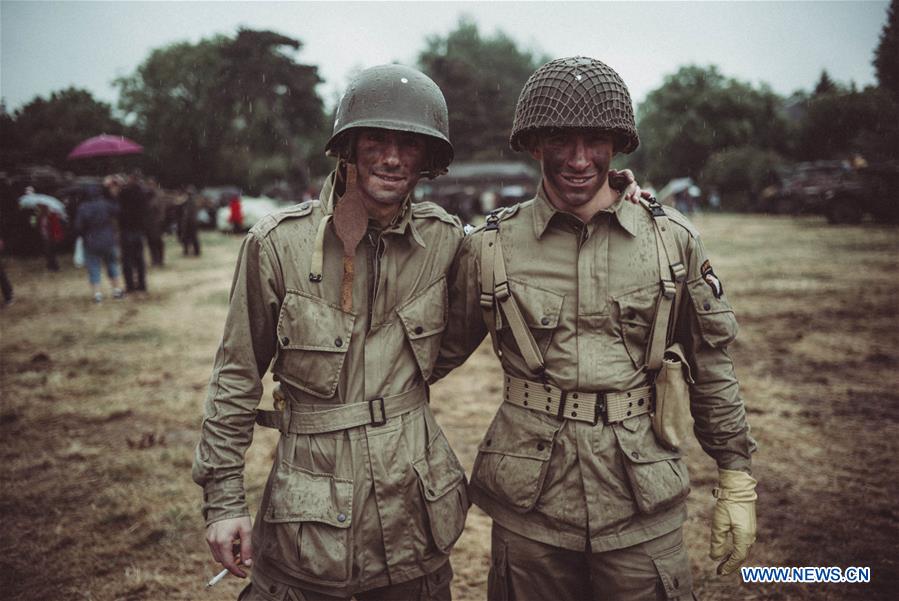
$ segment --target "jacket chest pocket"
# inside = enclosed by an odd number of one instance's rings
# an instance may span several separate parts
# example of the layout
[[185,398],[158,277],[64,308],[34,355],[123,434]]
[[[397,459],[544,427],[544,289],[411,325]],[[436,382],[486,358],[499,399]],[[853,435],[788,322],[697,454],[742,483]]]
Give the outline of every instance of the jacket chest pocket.
[[321,584],[339,585],[350,581],[352,561],[352,515],[353,481],[326,474],[317,474],[282,461],[274,473],[270,501],[263,517],[267,532],[262,552],[297,577]]
[[659,284],[655,284],[620,296],[615,299],[619,314],[619,321],[621,332],[621,337],[628,354],[636,368],[642,368],[645,364],[649,338],[656,312],[659,293]]
[[650,427],[651,421],[648,415],[630,418],[612,426],[621,452],[625,474],[631,489],[636,506],[641,513],[651,514],[674,505],[686,498],[689,492],[689,477],[686,465],[678,452],[663,448],[656,440]]
[[[512,295],[520,310],[525,324],[530,331],[541,354],[545,355],[559,323],[564,296],[553,292],[532,286],[510,278],[509,284]],[[514,349],[521,355],[520,348],[514,336],[507,316],[508,310],[502,307],[502,302],[497,301],[497,305],[501,308],[502,317],[497,325],[499,335],[503,344]],[[508,302],[514,300],[510,298]]]
[[443,331],[445,330],[447,318],[447,286],[445,277],[441,277],[401,305],[396,310],[424,380],[429,378],[438,354]]
[[329,398],[336,392],[340,372],[350,343],[355,316],[314,296],[299,291],[289,290],[285,296],[278,319],[277,330],[279,349],[275,370],[278,375],[295,386],[318,397]]
[[526,409],[504,403],[500,407],[479,448],[472,473],[472,483],[494,498],[508,505],[514,510],[521,513],[529,512],[536,504],[542,492],[556,435],[561,427],[561,423],[545,421],[541,416]]

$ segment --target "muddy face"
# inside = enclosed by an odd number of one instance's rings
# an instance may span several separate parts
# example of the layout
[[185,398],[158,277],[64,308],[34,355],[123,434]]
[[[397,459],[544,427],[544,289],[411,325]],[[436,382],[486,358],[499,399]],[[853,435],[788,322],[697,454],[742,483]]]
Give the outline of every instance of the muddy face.
[[373,128],[361,130],[356,140],[356,162],[358,173],[358,184],[366,204],[393,205],[401,203],[417,184],[426,160],[427,143],[425,137],[419,134]]
[[570,211],[591,201],[607,183],[609,166],[614,153],[614,141],[611,135],[600,131],[588,129],[561,129],[551,130],[539,136],[534,147],[531,151],[532,156],[541,163],[544,181],[551,198],[559,210]]

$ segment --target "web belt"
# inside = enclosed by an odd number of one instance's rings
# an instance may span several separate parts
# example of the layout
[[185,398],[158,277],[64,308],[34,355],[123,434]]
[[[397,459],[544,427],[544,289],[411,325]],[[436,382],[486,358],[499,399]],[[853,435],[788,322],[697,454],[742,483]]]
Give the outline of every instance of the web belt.
[[558,418],[596,424],[602,421],[607,424],[619,422],[632,417],[650,413],[653,399],[653,386],[646,386],[625,391],[607,392],[588,392],[566,391],[547,383],[518,378],[505,374],[504,379],[504,402]]
[[287,409],[282,411],[260,410],[256,411],[256,423],[262,426],[277,429],[283,433],[302,434],[316,434],[339,431],[366,425],[377,426],[383,425],[392,418],[411,412],[426,403],[427,394],[423,385],[395,395],[380,397],[362,402],[341,405],[337,405],[332,409],[316,411],[298,411]]

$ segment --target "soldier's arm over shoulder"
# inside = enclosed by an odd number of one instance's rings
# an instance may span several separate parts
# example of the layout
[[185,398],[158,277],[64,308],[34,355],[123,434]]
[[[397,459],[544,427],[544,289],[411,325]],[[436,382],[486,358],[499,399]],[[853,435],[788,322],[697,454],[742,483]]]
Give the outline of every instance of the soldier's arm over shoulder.
[[480,292],[479,256],[483,226],[464,236],[448,276],[449,307],[447,325],[442,341],[440,352],[435,364],[431,381],[436,381],[463,363],[477,347],[487,334],[479,302]]
[[243,482],[244,455],[252,440],[255,414],[262,392],[261,378],[267,370],[276,350],[275,332],[283,291],[279,290],[281,278],[275,259],[275,248],[259,232],[272,230],[265,223],[247,235],[242,244],[230,292],[229,308],[222,340],[217,352],[207,394],[200,441],[196,450],[193,468],[193,479],[204,488],[203,514],[207,524],[224,519],[249,514],[245,498]]
[[685,230],[680,235],[685,246],[684,258],[687,271],[678,321],[677,339],[684,344],[695,382],[691,390],[691,408],[695,421],[695,430],[701,446],[722,468],[749,471],[751,466],[751,455],[756,445],[749,432],[744,403],[741,397],[732,359],[727,351],[728,345],[734,341],[738,331],[736,318],[725,291],[725,284],[712,265],[696,228],[678,212],[665,208],[670,220]]

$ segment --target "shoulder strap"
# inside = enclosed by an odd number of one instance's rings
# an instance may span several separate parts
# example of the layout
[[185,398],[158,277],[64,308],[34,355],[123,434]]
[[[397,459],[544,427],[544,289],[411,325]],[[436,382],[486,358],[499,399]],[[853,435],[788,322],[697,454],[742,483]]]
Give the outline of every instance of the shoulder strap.
[[651,213],[656,238],[660,277],[661,292],[657,306],[655,318],[650,335],[650,343],[646,355],[646,366],[651,371],[660,370],[666,346],[673,336],[686,273],[686,269],[682,261],[670,227],[669,219],[663,208],[653,197],[650,201],[640,200],[641,204]]
[[517,303],[509,288],[499,232],[499,220],[496,215],[489,215],[481,243],[481,290],[480,303],[496,354],[501,357],[496,331],[500,310],[508,323],[516,343],[529,370],[537,376],[544,372],[544,359],[525,321]]

